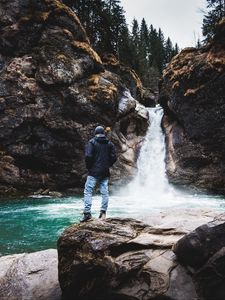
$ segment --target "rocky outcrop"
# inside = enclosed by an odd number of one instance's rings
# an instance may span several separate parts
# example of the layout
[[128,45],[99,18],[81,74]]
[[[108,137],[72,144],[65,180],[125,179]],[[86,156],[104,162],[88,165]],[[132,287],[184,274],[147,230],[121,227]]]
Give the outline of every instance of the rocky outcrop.
[[200,49],[190,48],[185,49],[173,59],[164,72],[163,79],[161,83],[160,102],[164,109],[165,113],[163,124],[166,136],[167,152],[166,163],[169,180],[174,183],[191,185],[193,187],[219,193],[225,193],[225,146],[224,142],[225,134],[224,120],[225,110],[225,45],[224,41],[225,29],[225,20],[224,18],[218,26],[216,35],[210,44]]
[[117,148],[119,159],[112,173],[112,179],[117,182],[124,178],[128,178],[134,171],[135,163],[140,145],[148,125],[148,115],[146,109],[136,100],[141,100],[142,96],[140,81],[134,72],[117,64],[116,72],[112,67],[109,61],[102,61],[96,52],[91,48],[86,33],[75,14],[65,5],[58,0],[15,0],[11,1],[1,1],[0,6],[0,120],[0,194],[31,193],[39,189],[46,190],[74,192],[74,188],[82,188],[86,172],[83,156],[84,146],[87,140],[92,137],[94,128],[99,124],[111,127],[111,137]]
[[198,228],[178,241],[173,250],[176,254],[180,263],[187,268],[193,279],[200,299],[209,300],[215,299],[216,300],[221,300],[225,299],[225,234],[225,215],[221,215],[213,221]]
[[[58,243],[59,253],[59,276],[63,291],[63,299],[86,299],[90,300],[111,299],[115,300],[140,299],[213,300],[224,300],[224,263],[224,216],[209,210],[197,210],[189,209],[183,212],[175,210],[153,213],[145,219],[148,225],[133,219],[109,219],[105,221],[96,220],[80,225],[73,225],[64,232]],[[51,249],[28,254],[24,253],[0,257],[0,300],[28,300],[32,299],[53,300],[61,299],[61,292],[58,281],[58,259],[56,250]],[[209,224],[204,225],[182,238],[184,234],[200,224],[209,221]],[[171,252],[171,246],[176,243],[173,249],[177,257]],[[216,214],[216,219],[212,221]]]
[[27,254],[18,254],[0,257],[0,300],[31,300],[29,299],[37,300],[61,300],[61,291],[58,282],[58,274],[57,265],[58,261],[57,256],[57,251],[53,249]]
[[197,297],[194,285],[191,278],[183,267],[177,263],[176,259],[171,250],[172,245],[184,235],[183,231],[172,228],[152,227],[141,222],[131,219],[121,219],[117,218],[104,221],[95,220],[81,225],[74,225],[66,229],[58,241],[59,269],[59,280],[62,291],[63,299],[74,299],[79,300],[87,299],[91,300],[98,299],[129,300],[158,299],[191,300]]

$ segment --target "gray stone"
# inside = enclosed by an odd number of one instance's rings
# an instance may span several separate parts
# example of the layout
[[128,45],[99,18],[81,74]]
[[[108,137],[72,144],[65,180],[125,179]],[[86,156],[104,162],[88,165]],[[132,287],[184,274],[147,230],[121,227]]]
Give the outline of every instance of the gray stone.
[[18,254],[0,257],[0,299],[3,300],[61,300],[61,292],[58,281],[58,266],[57,251],[53,249],[33,253],[29,253]]
[[[122,219],[116,218],[103,221],[95,220],[79,225],[74,225],[65,230],[58,241],[59,267],[59,278],[62,294],[65,299],[78,300],[110,299],[111,300],[135,300],[166,299],[171,296],[169,299],[180,300],[186,299],[193,300],[187,296],[196,295],[195,288],[191,278],[186,273],[183,268],[177,268],[178,263],[174,254],[171,250],[173,243],[184,234],[181,231],[169,228],[154,228],[148,225],[133,219]],[[176,286],[176,275],[180,278]],[[185,283],[186,285],[184,290],[182,284]],[[183,298],[179,298],[182,294]]]

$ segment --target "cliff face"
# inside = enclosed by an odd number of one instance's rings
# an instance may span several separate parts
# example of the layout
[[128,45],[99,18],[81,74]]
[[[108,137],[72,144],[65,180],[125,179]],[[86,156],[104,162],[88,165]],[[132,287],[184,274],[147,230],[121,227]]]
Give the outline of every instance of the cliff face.
[[165,71],[161,85],[160,102],[166,112],[163,121],[163,126],[166,134],[167,154],[166,161],[167,169],[167,173],[171,182],[182,184],[187,184],[197,188],[217,192],[225,193],[225,126],[224,128],[225,117],[225,19],[223,19],[217,28],[217,32],[211,44],[199,49],[189,48],[185,49],[178,55],[174,58]]
[[11,1],[1,1],[0,6],[0,143],[0,194],[6,194],[34,192],[40,188],[45,188],[64,191],[82,187],[86,173],[83,154],[84,146],[88,139],[92,137],[95,126],[100,125],[112,127],[111,137],[117,148],[119,159],[112,173],[112,180],[120,180],[130,175],[134,170],[136,154],[147,128],[148,118],[147,111],[133,97],[142,100],[142,86],[135,73],[116,62],[115,58],[106,58],[103,63],[98,55],[91,47],[86,33],[75,14],[58,0],[15,0]]

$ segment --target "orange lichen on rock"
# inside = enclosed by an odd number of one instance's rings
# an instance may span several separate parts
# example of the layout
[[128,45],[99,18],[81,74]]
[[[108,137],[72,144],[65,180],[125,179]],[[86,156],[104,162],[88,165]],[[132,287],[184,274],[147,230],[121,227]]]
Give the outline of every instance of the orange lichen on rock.
[[94,86],[99,84],[100,79],[100,75],[98,74],[94,74],[90,76],[88,80],[88,85],[90,86]]
[[190,89],[192,88],[187,89],[185,93],[184,94],[185,97],[190,96],[196,95],[199,91],[205,87],[205,85],[202,85],[196,88],[194,88]]
[[143,87],[142,83],[139,77],[135,71],[131,69],[129,70],[131,75],[134,79],[136,83],[137,88],[138,88],[142,89]]
[[179,81],[178,81],[174,82],[174,84],[172,85],[172,89],[175,89],[179,87],[180,85]]
[[110,54],[105,54],[103,57],[103,62],[108,65],[111,65],[116,66],[120,65],[120,63],[117,58],[113,54],[109,53]]
[[76,15],[69,7],[64,4],[59,0],[43,0],[50,9],[50,10],[55,12],[56,13],[64,13],[70,18],[73,23],[77,24],[77,25],[82,33],[82,36],[84,41],[89,43],[89,40],[87,36],[86,32],[79,19]]
[[118,89],[117,88],[113,83],[109,81],[104,79],[103,76],[104,73],[100,74],[95,74],[91,76],[90,77],[88,80],[88,98],[93,101],[95,101],[96,98],[100,98],[104,100],[102,101],[107,100],[114,101],[114,100],[118,93]]
[[90,45],[84,42],[74,41],[71,43],[72,45],[76,50],[77,51],[79,51],[89,55],[94,61],[100,64],[102,64],[101,57],[100,59],[99,55],[89,46]]

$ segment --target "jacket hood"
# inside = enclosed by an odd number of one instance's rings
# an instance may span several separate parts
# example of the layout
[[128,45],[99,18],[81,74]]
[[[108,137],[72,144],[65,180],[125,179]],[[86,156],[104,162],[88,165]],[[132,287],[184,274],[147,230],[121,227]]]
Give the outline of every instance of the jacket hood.
[[94,140],[100,143],[105,144],[109,142],[109,141],[106,137],[105,135],[96,135],[94,139],[96,139]]

